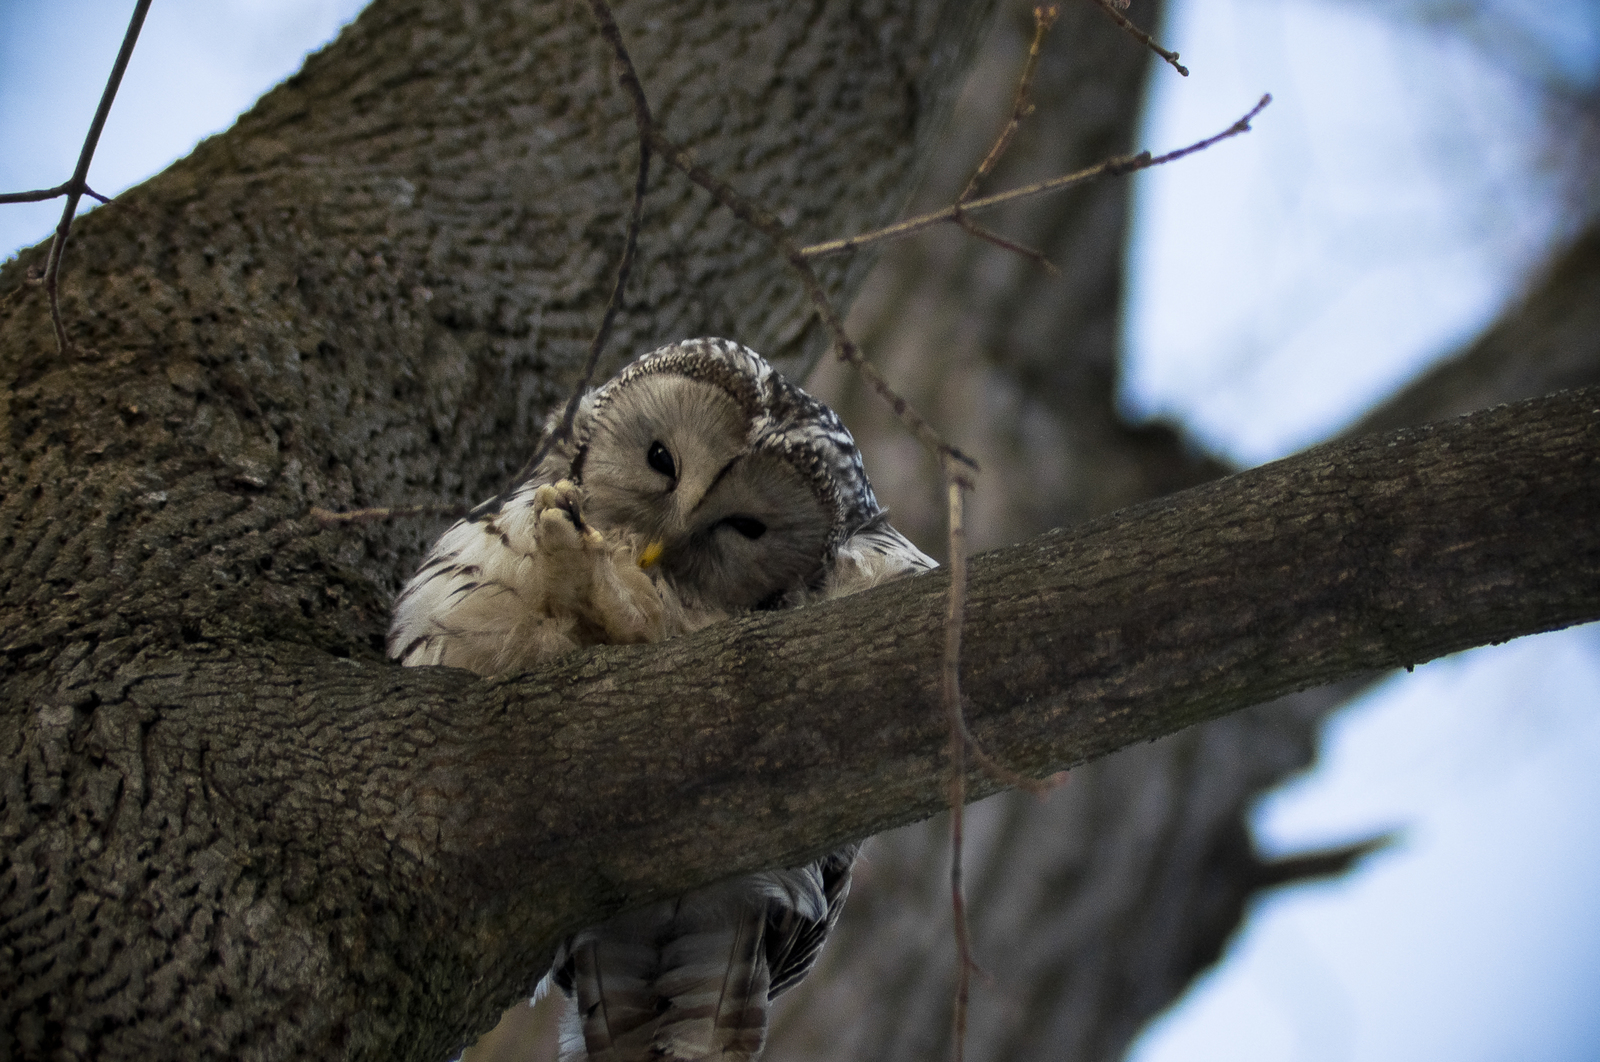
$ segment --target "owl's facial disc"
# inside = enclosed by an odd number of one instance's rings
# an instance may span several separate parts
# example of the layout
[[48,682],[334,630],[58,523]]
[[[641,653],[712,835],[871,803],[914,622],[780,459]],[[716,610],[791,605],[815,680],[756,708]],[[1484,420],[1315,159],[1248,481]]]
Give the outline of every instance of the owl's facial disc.
[[642,564],[658,563],[669,579],[707,604],[746,609],[806,582],[822,567],[832,517],[807,479],[782,456],[750,450],[747,412],[735,397],[710,382],[662,374],[632,380],[597,412],[583,465],[586,517],[603,531],[625,530],[636,535]]
[[782,455],[757,450],[741,454],[697,504],[689,535],[662,556],[666,571],[681,585],[693,588],[708,600],[733,608],[752,608],[808,584],[823,567],[832,525],[831,511],[819,497],[810,480]]
[[590,436],[582,474],[588,516],[603,529],[626,529],[650,539],[661,539],[668,547],[687,532],[695,506],[725,467],[745,449],[748,428],[743,408],[722,389],[706,382],[662,374],[639,377],[619,392],[598,412]]

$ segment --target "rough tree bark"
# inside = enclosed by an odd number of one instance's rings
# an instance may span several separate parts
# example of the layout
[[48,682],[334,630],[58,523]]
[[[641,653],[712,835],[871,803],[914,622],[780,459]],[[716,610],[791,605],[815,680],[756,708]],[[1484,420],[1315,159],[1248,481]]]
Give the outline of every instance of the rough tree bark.
[[[587,20],[565,5],[464,6],[417,2],[378,5],[235,128],[81,225],[70,253],[65,314],[76,350],[57,355],[41,298],[21,288],[33,251],[0,274],[0,364],[5,365],[3,715],[0,733],[0,1053],[9,1057],[444,1058],[533,982],[556,932],[626,904],[746,866],[792,859],[937,807],[939,725],[920,709],[937,644],[938,576],[869,600],[727,627],[653,650],[590,653],[512,682],[389,668],[377,658],[388,594],[438,527],[398,525],[318,532],[307,507],[467,500],[493,491],[526,456],[539,415],[569,375],[603,301],[626,207],[632,123]],[[619,14],[668,130],[819,236],[879,221],[901,203],[975,30],[971,6],[627,6]],[[1062,729],[1085,712],[1025,710],[1029,696],[1071,707],[1097,702],[1059,669],[1091,665],[1092,683],[1152,663],[1137,644],[1092,638],[1087,657],[1063,655],[1041,612],[1023,612],[1043,545],[1012,555],[1013,575],[978,576],[976,604],[995,636],[970,657],[977,714],[1028,723],[984,736],[1023,767],[1040,771],[1291,685],[1594,615],[1594,402],[1573,399],[1403,441],[1448,473],[1484,445],[1507,447],[1515,490],[1453,531],[1500,548],[1441,552],[1430,592],[1474,558],[1502,572],[1482,587],[1519,619],[1458,608],[1414,613],[1326,671],[1257,667],[1258,688],[1216,662],[1245,643],[1219,642],[1197,687],[1146,674],[1195,697],[1147,729]],[[800,366],[816,347],[802,306],[760,244],[675,177],[657,179],[635,293],[616,339],[619,357],[684,333],[731,332]],[[1144,514],[1178,564],[1194,558],[1170,522],[1213,513],[1224,559],[1240,513],[1210,495]],[[1313,505],[1307,529],[1342,535],[1363,563],[1431,521],[1324,519]],[[1084,571],[1154,571],[1093,536],[1058,546],[1066,610]],[[1369,445],[1349,497],[1378,505],[1412,469]],[[819,668],[871,619],[882,632],[878,664]],[[851,696],[879,703],[888,673],[907,675],[897,716],[846,711]],[[1291,552],[1306,544],[1270,521],[1257,541]],[[1231,485],[1247,508],[1267,480]],[[829,279],[846,289],[865,266],[852,262]]]
[[[384,832],[319,835],[314,808],[410,800],[392,772],[337,762],[277,787],[271,813],[257,819],[254,783],[217,778],[216,758],[261,706],[247,685],[274,659],[334,681],[334,660],[377,661],[390,595],[441,526],[435,521],[318,531],[308,507],[474,501],[500,489],[531,452],[545,409],[571,382],[612,282],[633,180],[635,126],[604,47],[583,7],[566,3],[381,2],[225,134],[78,225],[67,258],[64,311],[75,352],[56,353],[43,300],[23,282],[44,251],[25,252],[0,274],[0,356],[4,365],[4,695],[0,974],[2,1056],[445,1057],[532,981],[538,935],[483,939],[495,916],[459,918],[427,897]],[[901,208],[954,91],[987,4],[737,4],[625,3],[618,15],[665,128],[812,239],[883,223]],[[656,169],[638,265],[606,369],[660,342],[697,334],[735,335],[796,369],[822,350],[801,294],[763,244],[686,181]],[[308,678],[295,694],[326,709],[302,737],[307,749],[341,738],[338,701]],[[132,692],[202,661],[220,666],[213,679],[156,704]],[[828,284],[846,292],[869,263],[826,263]],[[380,684],[364,690],[367,704],[397,695]]]

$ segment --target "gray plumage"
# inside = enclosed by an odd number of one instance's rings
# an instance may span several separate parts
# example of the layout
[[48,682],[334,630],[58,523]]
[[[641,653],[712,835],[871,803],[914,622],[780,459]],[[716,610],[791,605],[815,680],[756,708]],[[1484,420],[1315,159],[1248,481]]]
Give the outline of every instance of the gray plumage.
[[[869,485],[852,438],[832,410],[786,380],[754,352],[727,340],[700,338],[647,353],[583,399],[571,435],[558,440],[523,482],[479,507],[443,535],[395,603],[388,654],[405,665],[445,664],[488,675],[522,670],[580,646],[661,640],[745,611],[788,607],[850,593],[935,563],[890,526]],[[769,1000],[809,972],[847,894],[854,847],[804,866],[744,875],[627,913],[573,935],[561,948],[550,979],[579,1002],[569,1048],[599,1062],[642,1062],[646,1059],[751,1059],[761,1050]]]

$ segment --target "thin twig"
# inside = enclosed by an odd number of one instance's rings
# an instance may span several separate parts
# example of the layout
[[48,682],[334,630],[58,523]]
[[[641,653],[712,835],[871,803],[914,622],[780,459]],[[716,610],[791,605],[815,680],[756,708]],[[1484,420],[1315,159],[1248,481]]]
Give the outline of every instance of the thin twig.
[[1149,151],[1138,155],[1120,155],[1082,170],[1005,192],[954,205],[887,226],[840,240],[829,240],[800,248],[800,253],[807,258],[823,258],[829,254],[841,254],[880,240],[895,240],[952,221],[965,214],[1059,190],[1099,178],[1108,178],[1143,169],[1150,165]]
[[1268,93],[1245,115],[1224,131],[1185,147],[1157,156],[1144,152],[1135,155],[1114,157],[1089,168],[1004,192],[955,205],[855,236],[802,247],[798,252],[807,259],[848,252],[873,242],[904,237],[937,224],[956,221],[958,214],[985,209],[1055,191],[1102,177],[1123,175],[1170,162],[1210,147],[1219,142],[1250,130],[1250,123],[1272,100]]
[[466,505],[455,503],[443,503],[393,507],[377,507],[337,512],[314,505],[309,511],[309,515],[324,526],[367,523],[394,518],[441,516],[465,516],[469,510]]
[[1060,275],[1060,270],[1043,252],[1029,246],[1012,241],[973,221],[962,212],[956,219],[961,228],[971,236],[1032,260],[1053,277]]
[[942,696],[949,734],[949,801],[951,817],[950,887],[954,932],[957,948],[956,987],[953,1002],[953,1053],[955,1062],[963,1061],[970,987],[970,975],[973,964],[963,885],[963,839],[967,739],[961,704],[959,664],[966,592],[966,565],[963,511],[963,485],[946,469],[948,496],[948,534],[951,581],[945,628],[945,643],[942,668]]
[[[1156,42],[1152,36],[1134,24],[1122,14],[1111,0],[1093,0],[1116,24],[1171,65],[1183,76],[1187,77],[1189,73],[1188,69],[1179,63],[1179,53],[1165,49]],[[1126,6],[1125,2],[1119,6]]]
[[973,197],[981,180],[990,173],[1008,148],[1022,122],[1035,109],[1030,99],[1031,86],[1042,50],[1043,42],[1049,30],[1060,14],[1058,5],[1053,4],[1034,8],[1035,29],[1014,96],[1010,116],[987,155],[975,170],[958,199],[958,203],[964,203]]
[[0,297],[0,307],[6,306],[11,300],[30,288],[37,285],[39,281],[31,276],[25,276],[24,281]]
[[[0,193],[0,205],[43,201],[69,194],[75,185],[69,180],[53,188],[13,193]],[[110,199],[96,192],[85,184],[80,191],[103,203],[110,203]]]
[[960,658],[967,586],[966,555],[963,507],[965,485],[956,468],[945,466],[948,501],[948,550],[951,581],[947,609],[941,677],[942,700],[949,734],[949,797],[951,838],[950,881],[953,928],[957,949],[956,983],[951,1024],[954,1062],[963,1062],[972,973],[975,968],[964,894],[963,871],[966,753],[970,750],[981,766],[1003,782],[1041,794],[1055,787],[1053,783],[1025,778],[1001,766],[978,747],[966,726],[960,682]]
[[1017,85],[1009,118],[988,153],[973,173],[955,204],[955,222],[970,235],[1032,260],[1052,276],[1060,276],[1060,271],[1043,252],[1005,238],[972,220],[963,209],[976,193],[980,181],[990,173],[1009,147],[1022,122],[1035,109],[1030,99],[1030,91],[1045,37],[1059,15],[1059,7],[1053,4],[1034,8],[1035,30]]
[[1085,169],[1030,185],[948,207],[858,235],[819,243],[801,248],[801,254],[808,259],[852,251],[869,243],[905,237],[938,224],[953,222],[961,215],[1073,186],[1104,176],[1115,176],[1133,172],[1151,164],[1151,157],[1148,152],[1137,155],[1113,157]]
[[947,456],[974,472],[979,470],[975,460],[945,442],[932,428],[865,358],[845,330],[842,320],[829,301],[824,288],[801,249],[797,247],[783,224],[698,164],[690,154],[653,127],[650,135],[657,152],[692,181],[705,189],[737,217],[768,237],[799,275],[816,312],[832,337],[836,355],[855,369],[890,406],[904,425],[924,446],[942,459]]
[[554,432],[547,432],[533,456],[516,477],[516,483],[525,480],[547,455],[556,442],[571,435],[579,406],[591,383],[622,303],[625,287],[635,259],[649,174],[651,145],[648,132],[653,126],[647,99],[630,57],[622,43],[620,31],[604,0],[597,0],[589,5],[602,34],[611,45],[620,65],[619,82],[630,98],[638,131],[639,154],[634,191],[623,252],[612,289],[599,326],[594,336],[581,374],[565,407],[560,425]]
[[1140,168],[1165,164],[1206,149],[1224,140],[1251,130],[1250,122],[1264,110],[1272,101],[1272,95],[1264,93],[1253,108],[1226,130],[1189,146],[1156,156]]
[[136,6],[84,143],[73,175],[65,187],[67,202],[53,238],[46,267],[44,283],[49,297],[52,319],[60,352],[64,354],[70,349],[59,307],[59,272],[70,229],[81,197],[87,190],[87,173],[105,123],[151,4],[151,0],[137,0]]
[[951,581],[947,607],[941,677],[941,694],[949,735],[949,798],[951,830],[950,881],[953,928],[957,947],[956,986],[953,999],[952,1028],[954,1062],[963,1062],[972,973],[977,967],[972,952],[964,892],[963,871],[966,753],[971,750],[981,766],[1005,783],[1041,794],[1055,787],[1052,782],[1027,779],[999,765],[978,747],[966,726],[960,682],[960,659],[967,586],[966,549],[964,523],[964,491],[969,488],[958,470],[947,460],[943,469],[946,480],[948,501],[948,554]]

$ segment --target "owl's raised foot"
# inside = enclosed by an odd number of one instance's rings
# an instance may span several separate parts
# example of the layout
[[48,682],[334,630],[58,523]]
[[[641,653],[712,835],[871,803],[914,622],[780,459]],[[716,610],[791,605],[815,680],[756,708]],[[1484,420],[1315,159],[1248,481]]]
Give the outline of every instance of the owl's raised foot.
[[580,644],[649,642],[662,637],[663,604],[657,587],[641,570],[632,548],[621,535],[609,538],[583,517],[583,491],[579,486],[566,479],[536,488],[532,501],[535,532],[534,555],[542,573],[538,581],[542,594],[542,610],[554,617],[571,615],[581,620],[577,634]]
[[533,503],[537,548],[542,553],[568,552],[582,550],[596,551],[605,546],[606,540],[599,530],[582,518],[582,490],[571,481],[563,479],[551,485],[542,485],[534,491]]

